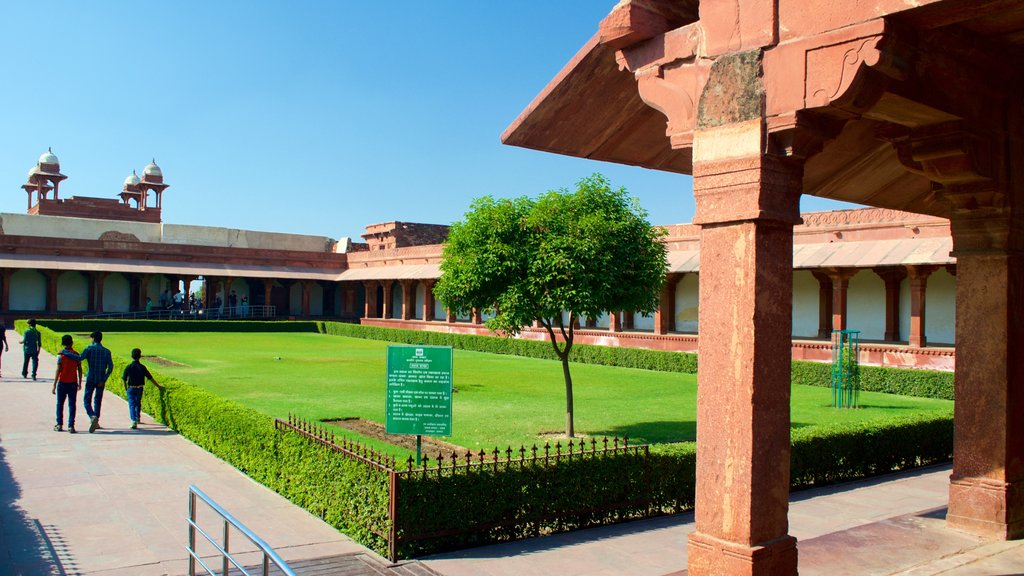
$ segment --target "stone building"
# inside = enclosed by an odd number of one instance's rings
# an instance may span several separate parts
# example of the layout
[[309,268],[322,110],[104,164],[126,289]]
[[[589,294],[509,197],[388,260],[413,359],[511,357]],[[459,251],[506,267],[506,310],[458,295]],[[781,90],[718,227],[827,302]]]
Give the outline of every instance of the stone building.
[[[432,296],[432,286],[440,274],[441,246],[448,226],[400,222],[368,225],[361,243],[314,236],[162,223],[162,193],[169,187],[154,160],[139,178],[134,172],[125,179],[119,199],[57,196],[56,186],[63,179],[56,156],[48,150],[23,187],[37,197],[26,214],[0,214],[0,312],[12,316],[79,316],[145,311],[147,297],[154,307],[201,279],[210,309],[218,297],[224,306],[231,292],[247,299],[250,314],[300,318],[335,318],[382,326],[487,334],[481,313],[459,318],[448,314]],[[825,361],[830,358],[828,338],[833,327],[861,330],[865,364],[954,369],[955,261],[950,255],[951,239],[947,220],[891,210],[869,209],[804,214],[794,233],[793,269],[792,352],[794,358]],[[666,240],[669,250],[669,267],[660,310],[649,316],[614,310],[580,326],[578,342],[696,352],[699,321],[700,229],[693,225],[668,225]],[[526,329],[522,338],[545,339],[544,330]],[[53,188],[52,200],[39,191]]]

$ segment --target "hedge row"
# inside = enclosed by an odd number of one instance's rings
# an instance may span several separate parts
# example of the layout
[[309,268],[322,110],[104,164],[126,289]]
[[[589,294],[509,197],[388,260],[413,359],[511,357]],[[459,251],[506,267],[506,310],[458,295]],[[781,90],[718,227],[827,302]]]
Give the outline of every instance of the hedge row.
[[[860,376],[861,390],[910,396],[954,400],[954,373],[915,369],[901,369],[888,367],[860,366]],[[792,384],[829,387],[831,380],[831,364],[795,360],[792,364]]]
[[[318,329],[323,333],[334,335],[409,344],[442,345],[464,350],[556,360],[558,359],[550,342],[524,339],[415,330],[369,326],[337,322],[318,322]],[[571,361],[579,363],[607,365],[670,372],[697,373],[697,357],[695,353],[651,350],[635,348],[577,344],[572,348]]]
[[[379,327],[337,322],[298,321],[154,320],[111,320],[69,319],[65,320],[46,320],[46,325],[56,331],[79,333],[97,330],[115,332],[158,331],[207,332],[317,332],[350,337],[411,344],[444,345],[467,350],[557,360],[550,342],[522,339]],[[692,374],[697,372],[697,355],[692,353],[580,344],[573,347],[572,362]],[[953,373],[938,371],[861,366],[861,389],[867,391],[953,400]],[[792,364],[792,384],[822,386],[830,386],[830,364],[795,360]]]
[[[459,349],[546,359],[557,359],[549,342],[511,338],[367,326],[335,322],[317,322],[320,332],[328,334],[409,344],[446,345]],[[580,344],[573,346],[571,361],[580,363],[608,365],[659,371],[689,373],[697,373],[697,355],[692,353]],[[948,372],[861,366],[861,389],[867,391],[953,400],[953,374]],[[792,383],[800,385],[830,386],[830,364],[795,360],[792,364]]]
[[105,332],[237,332],[242,333],[265,332],[318,332],[317,321],[261,321],[239,320],[137,320],[115,319],[45,319],[45,325],[54,331],[65,333],[90,333],[97,330]]

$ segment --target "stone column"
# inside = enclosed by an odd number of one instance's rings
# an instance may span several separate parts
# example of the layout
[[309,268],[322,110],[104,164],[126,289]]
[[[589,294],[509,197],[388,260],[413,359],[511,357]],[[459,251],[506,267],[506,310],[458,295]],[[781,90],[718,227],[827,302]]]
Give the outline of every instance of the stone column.
[[596,319],[590,318],[585,318],[584,321],[584,327],[587,329],[592,329],[596,328]]
[[45,274],[47,278],[47,287],[46,310],[47,313],[53,314],[58,312],[58,301],[57,297],[58,291],[58,281],[61,271],[57,270],[46,270]]
[[270,278],[263,278],[264,292],[264,306],[272,306],[272,294],[274,282],[274,279]]
[[453,310],[446,308],[446,316],[445,321],[450,324],[453,324],[457,322],[457,316]]
[[99,314],[103,313],[103,295],[106,272],[96,272],[94,275],[94,283],[91,283],[94,288],[94,307],[95,313]]
[[675,296],[676,286],[683,276],[674,274],[668,274],[660,292],[660,303],[658,308],[655,313],[654,324],[654,334],[666,334],[674,330],[675,308]]
[[[734,103],[702,103],[701,116],[717,112],[729,120],[712,122],[695,132],[693,148],[696,213],[694,223],[701,226],[697,440],[695,512],[696,529],[688,538],[688,572],[691,576],[730,575],[797,575],[797,540],[788,534],[788,501],[790,470],[790,383],[793,265],[793,227],[798,221],[803,168],[799,162],[764,153],[765,129],[761,115],[745,116],[744,106],[759,109],[760,99],[751,97]],[[713,66],[729,65],[720,81],[736,90],[734,72],[756,85],[751,52],[721,59]]]
[[0,312],[6,313],[10,312],[10,285],[14,270],[10,269],[3,269],[0,273],[2,276],[2,286],[0,286]]
[[416,285],[415,281],[405,280],[401,282],[402,296],[402,308],[400,318],[404,321],[412,320],[414,316],[415,298],[415,289]]
[[375,318],[378,312],[377,292],[378,282],[374,281],[364,281],[365,298],[364,301],[364,318]]
[[816,270],[811,272],[819,284],[819,318],[818,338],[831,338],[833,315],[833,287],[832,280],[826,272]]
[[301,309],[302,317],[308,319],[311,315],[311,292],[313,281],[309,280],[304,280],[301,282],[302,294]]
[[382,312],[381,317],[384,319],[390,319],[393,315],[393,306],[392,295],[393,283],[390,279],[386,281],[382,282],[383,286],[383,301],[381,304],[381,308]]
[[621,332],[622,328],[620,322],[621,312],[609,312],[609,328],[608,328],[610,332]]
[[434,319],[435,297],[433,293],[433,288],[436,282],[435,280],[423,280],[422,283],[424,287],[424,298],[422,312],[422,319],[427,322],[435,320]]
[[471,324],[479,325],[483,323],[481,311],[475,308],[471,312]]
[[828,269],[827,272],[832,283],[832,330],[847,330],[847,304],[849,280],[859,271],[856,269]]
[[[631,311],[623,311],[621,319],[621,328],[624,330],[631,330],[634,328],[634,324],[635,312]],[[674,294],[674,287],[673,292]]]
[[926,289],[928,276],[938,268],[934,266],[907,266],[907,274],[910,280],[911,312],[908,343],[911,347],[920,348],[926,345],[925,325],[926,317]]
[[906,276],[906,270],[894,267],[892,268],[875,268],[874,272],[882,279],[885,285],[885,328],[884,339],[892,343],[900,340],[899,321],[900,312],[899,307],[901,282]]
[[150,295],[150,282],[153,278],[153,275],[147,274],[140,274],[138,277],[138,310],[145,312],[145,297]]
[[1019,215],[1011,217],[1007,208],[956,209],[951,216],[951,228],[957,265],[954,465],[951,480],[947,521],[950,527],[996,539],[1015,539],[1024,537],[1024,353],[1024,300],[1024,224]]

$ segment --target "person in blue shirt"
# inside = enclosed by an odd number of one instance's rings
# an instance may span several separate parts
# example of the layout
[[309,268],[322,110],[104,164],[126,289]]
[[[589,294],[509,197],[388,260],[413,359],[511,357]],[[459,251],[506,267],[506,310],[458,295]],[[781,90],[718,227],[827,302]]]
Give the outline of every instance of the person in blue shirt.
[[89,432],[91,433],[100,428],[99,421],[104,390],[106,382],[113,370],[113,363],[110,351],[101,344],[103,334],[99,331],[95,331],[90,336],[93,342],[84,349],[80,355],[75,355],[63,349],[59,354],[68,356],[79,361],[85,360],[88,364],[88,368],[83,398],[85,410],[90,420]]
[[147,379],[163,391],[164,387],[157,383],[145,365],[140,362],[142,356],[140,348],[136,348],[131,351],[132,363],[125,367],[122,375],[122,379],[125,385],[130,417],[132,422],[131,429],[137,429],[141,416],[141,403],[143,395],[145,382]]

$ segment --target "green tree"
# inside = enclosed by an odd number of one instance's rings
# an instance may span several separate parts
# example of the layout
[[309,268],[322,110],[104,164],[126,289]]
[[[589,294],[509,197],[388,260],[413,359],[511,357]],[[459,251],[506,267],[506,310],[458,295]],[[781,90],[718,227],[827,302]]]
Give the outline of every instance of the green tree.
[[513,337],[535,321],[545,328],[562,366],[566,390],[566,435],[574,437],[572,381],[569,364],[577,319],[594,319],[606,311],[632,311],[649,314],[657,308],[667,266],[666,247],[660,239],[666,231],[651,226],[637,200],[627,195],[624,188],[612,189],[606,177],[596,174],[578,181],[576,191],[550,191],[537,198],[496,199],[487,196],[474,200],[464,219],[453,224],[443,250],[442,275],[433,291],[448,309],[464,314],[474,309],[494,315],[485,324],[493,331]]

